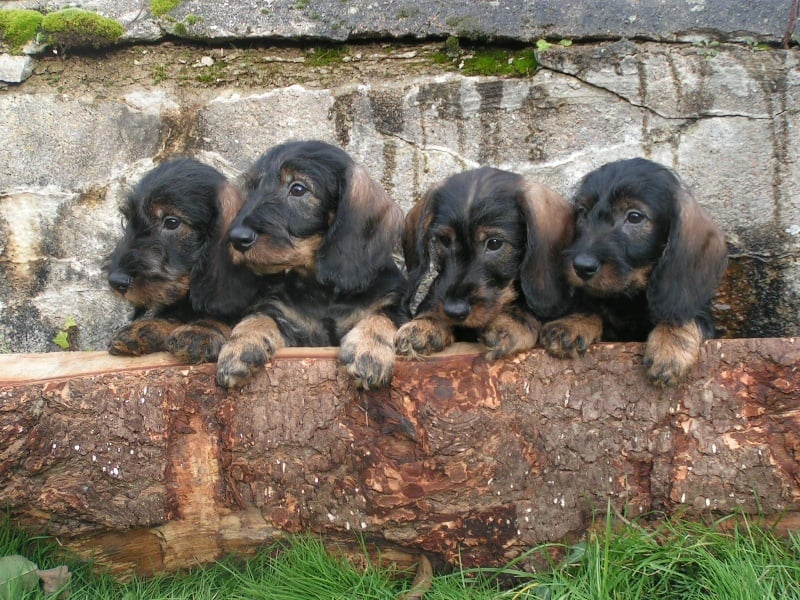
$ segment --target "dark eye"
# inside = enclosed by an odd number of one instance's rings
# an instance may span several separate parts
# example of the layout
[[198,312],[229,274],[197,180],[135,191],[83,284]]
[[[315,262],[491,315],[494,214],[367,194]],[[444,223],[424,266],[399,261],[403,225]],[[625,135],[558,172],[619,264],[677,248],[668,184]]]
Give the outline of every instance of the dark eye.
[[638,224],[645,220],[646,216],[642,213],[638,211],[629,211],[626,215],[625,219],[627,223]]
[[496,251],[500,249],[504,244],[503,240],[496,238],[490,238],[485,241],[485,246],[488,251]]
[[178,218],[170,216],[166,216],[163,220],[162,224],[164,229],[170,230],[174,230],[178,228],[181,224],[181,222]]
[[302,184],[298,182],[295,182],[290,185],[289,194],[294,197],[298,197],[302,196],[307,192],[307,188]]
[[585,206],[581,205],[577,205],[575,208],[575,215],[577,220],[580,220],[585,218],[587,213],[587,210]]

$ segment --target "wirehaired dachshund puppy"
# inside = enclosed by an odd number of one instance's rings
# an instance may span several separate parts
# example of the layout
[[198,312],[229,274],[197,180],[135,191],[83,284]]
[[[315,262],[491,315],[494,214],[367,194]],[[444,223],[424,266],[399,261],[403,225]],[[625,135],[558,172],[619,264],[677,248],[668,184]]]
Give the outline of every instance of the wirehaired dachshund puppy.
[[124,234],[111,255],[106,266],[111,289],[134,306],[134,321],[116,332],[110,341],[109,352],[116,355],[140,355],[160,351],[168,351],[185,361],[196,363],[215,360],[233,325],[242,316],[257,290],[259,278],[245,268],[234,264],[227,249],[226,235],[228,226],[243,203],[241,195],[217,169],[190,158],[177,158],[164,163],[148,172],[130,192],[121,208],[124,221]]
[[398,325],[405,320],[401,304],[407,279],[391,258],[402,229],[402,211],[375,181],[341,149],[320,141],[296,141],[277,145],[257,160],[246,175],[245,188],[248,199],[228,230],[234,262],[262,276],[267,284],[250,314],[234,327],[230,340],[220,352],[216,379],[223,388],[240,385],[270,360],[276,350],[285,346],[340,346],[339,359],[361,388],[377,388],[391,381],[394,359],[393,337]]
[[520,175],[490,167],[483,167],[454,175],[429,189],[406,216],[403,244],[409,277],[408,309],[414,318],[399,329],[394,340],[398,355],[414,357],[440,351],[457,339],[479,339],[488,348],[487,358],[494,359],[529,349],[536,345],[541,319],[553,318],[565,313],[568,306],[568,288],[561,268],[560,255],[571,239],[572,209],[567,200],[541,184],[528,182]]
[[656,384],[667,386],[676,384],[696,362],[702,340],[714,336],[711,301],[726,266],[727,248],[724,235],[673,172],[664,166],[640,157],[606,164],[583,178],[574,200],[576,219],[574,240],[564,257],[568,282],[575,287],[577,312],[545,325],[542,337],[544,345],[551,354],[565,357],[583,353],[594,341],[646,341],[644,361],[649,378]]

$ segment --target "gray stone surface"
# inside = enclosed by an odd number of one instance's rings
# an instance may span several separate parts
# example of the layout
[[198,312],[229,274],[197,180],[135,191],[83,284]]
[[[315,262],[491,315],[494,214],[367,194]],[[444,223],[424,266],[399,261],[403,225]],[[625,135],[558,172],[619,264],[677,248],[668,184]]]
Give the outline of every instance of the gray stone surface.
[[[453,35],[476,39],[510,39],[530,42],[540,38],[645,39],[664,41],[688,41],[703,39],[778,41],[785,31],[792,0],[604,0],[598,3],[579,0],[480,0],[455,2],[446,0],[274,0],[267,2],[190,0],[182,2],[167,15],[155,18],[150,12],[148,2],[136,0],[74,0],[68,5],[81,7],[117,19],[126,26],[126,39],[132,41],[152,41],[173,33],[187,38],[224,40],[249,38],[350,40],[361,38],[423,38]],[[64,7],[64,3],[52,0],[19,0],[0,2],[0,7],[19,7],[54,10]]]
[[[147,170],[174,150],[196,155],[235,176],[269,146],[288,139],[319,138],[341,145],[371,171],[405,209],[432,183],[463,169],[486,163],[520,172],[568,195],[584,173],[610,160],[642,155],[675,167],[728,234],[734,259],[728,294],[745,295],[734,333],[742,335],[800,335],[800,57],[797,50],[756,51],[751,44],[670,43],[620,40],[555,47],[538,55],[543,66],[535,75],[517,79],[466,76],[453,70],[417,75],[403,67],[415,53],[414,45],[381,51],[386,60],[352,53],[347,60],[369,62],[382,76],[339,78],[330,86],[315,72],[304,85],[234,83],[202,86],[194,80],[157,82],[149,75],[117,87],[60,77],[77,63],[53,59],[24,84],[0,90],[0,325],[0,351],[53,351],[52,338],[70,316],[78,322],[78,348],[103,349],[112,330],[124,322],[130,310],[108,292],[101,267],[120,232],[118,207],[127,189]],[[203,35],[226,37],[350,37],[370,34],[401,35],[399,11],[407,11],[414,36],[456,34],[454,14],[481,14],[482,28],[507,14],[508,38],[637,36],[670,41],[702,35],[729,39],[744,35],[773,40],[781,37],[789,2],[673,2],[607,2],[592,19],[578,17],[577,2],[366,3],[360,2],[278,2],[269,3],[183,3],[173,13],[177,19],[202,11]],[[127,20],[129,39],[158,39],[168,21],[154,19],[136,2],[82,2],[86,6]],[[271,59],[257,66],[279,74],[291,64]],[[518,10],[536,13],[536,23],[522,20]],[[0,6],[43,5],[39,2],[4,2]],[[616,18],[603,7],[617,5]]]
[[35,64],[33,59],[28,56],[14,56],[6,54],[0,54],[0,82],[15,83],[19,83],[25,80],[32,72]]

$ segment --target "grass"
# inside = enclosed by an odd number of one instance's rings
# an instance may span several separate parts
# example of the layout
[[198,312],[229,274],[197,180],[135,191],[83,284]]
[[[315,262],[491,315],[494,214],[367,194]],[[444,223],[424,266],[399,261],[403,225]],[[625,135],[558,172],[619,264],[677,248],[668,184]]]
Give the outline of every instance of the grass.
[[[800,536],[779,539],[772,531],[741,520],[705,525],[676,520],[653,525],[619,524],[610,518],[582,542],[571,546],[549,545],[534,549],[525,557],[543,565],[550,561],[550,567],[537,573],[524,572],[514,563],[502,569],[456,570],[449,574],[435,576],[423,600],[585,600],[626,599],[693,600],[716,599],[735,600],[800,598]],[[322,599],[394,599],[409,588],[411,575],[372,567],[361,570],[341,558],[330,555],[317,538],[299,537],[283,544],[278,544],[245,561],[232,558],[177,574],[120,582],[108,576],[94,574],[86,563],[68,562],[73,573],[70,600],[177,600],[185,598],[199,600],[268,598],[278,600]],[[59,549],[50,541],[20,533],[6,521],[0,523],[0,556],[20,553],[44,568],[56,567],[62,560]],[[22,595],[19,600],[36,600],[48,597],[37,589]]]

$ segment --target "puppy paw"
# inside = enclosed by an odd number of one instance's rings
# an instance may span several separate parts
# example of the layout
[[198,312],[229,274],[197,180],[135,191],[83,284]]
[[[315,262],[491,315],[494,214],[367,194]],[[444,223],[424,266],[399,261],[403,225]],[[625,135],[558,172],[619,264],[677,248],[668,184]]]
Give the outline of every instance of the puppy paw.
[[481,332],[480,340],[489,349],[485,357],[490,360],[494,360],[512,355],[533,348],[536,344],[539,332],[540,324],[533,316],[525,315],[518,315],[500,314]]
[[200,321],[176,328],[165,340],[165,348],[171,353],[183,361],[193,364],[207,362],[214,362],[217,358],[221,349],[230,335],[230,328],[221,323],[210,321]]
[[396,329],[391,320],[381,315],[372,315],[364,319],[343,338],[340,347],[339,359],[359,387],[367,390],[382,387],[390,383],[392,376],[395,354],[393,342]]
[[602,335],[602,319],[596,315],[574,314],[546,323],[541,330],[540,342],[549,354],[561,358],[572,358],[585,353],[591,344],[600,340]]
[[179,327],[179,323],[162,319],[143,319],[132,323],[118,330],[109,342],[108,351],[111,355],[138,356],[165,350],[165,341],[173,330]]
[[394,343],[397,354],[411,358],[417,358],[421,355],[426,355],[440,351],[453,343],[453,335],[451,329],[437,320],[423,317],[416,318],[400,327],[396,333]]
[[666,387],[676,385],[688,372],[697,360],[702,340],[702,334],[695,321],[691,321],[681,326],[675,326],[660,324],[655,327],[648,337],[643,360],[648,377],[653,384]]
[[217,361],[217,381],[220,386],[227,388],[240,386],[246,382],[271,359],[275,352],[284,345],[283,338],[274,320],[269,317],[256,316],[243,320],[234,328],[229,341],[220,349]]

